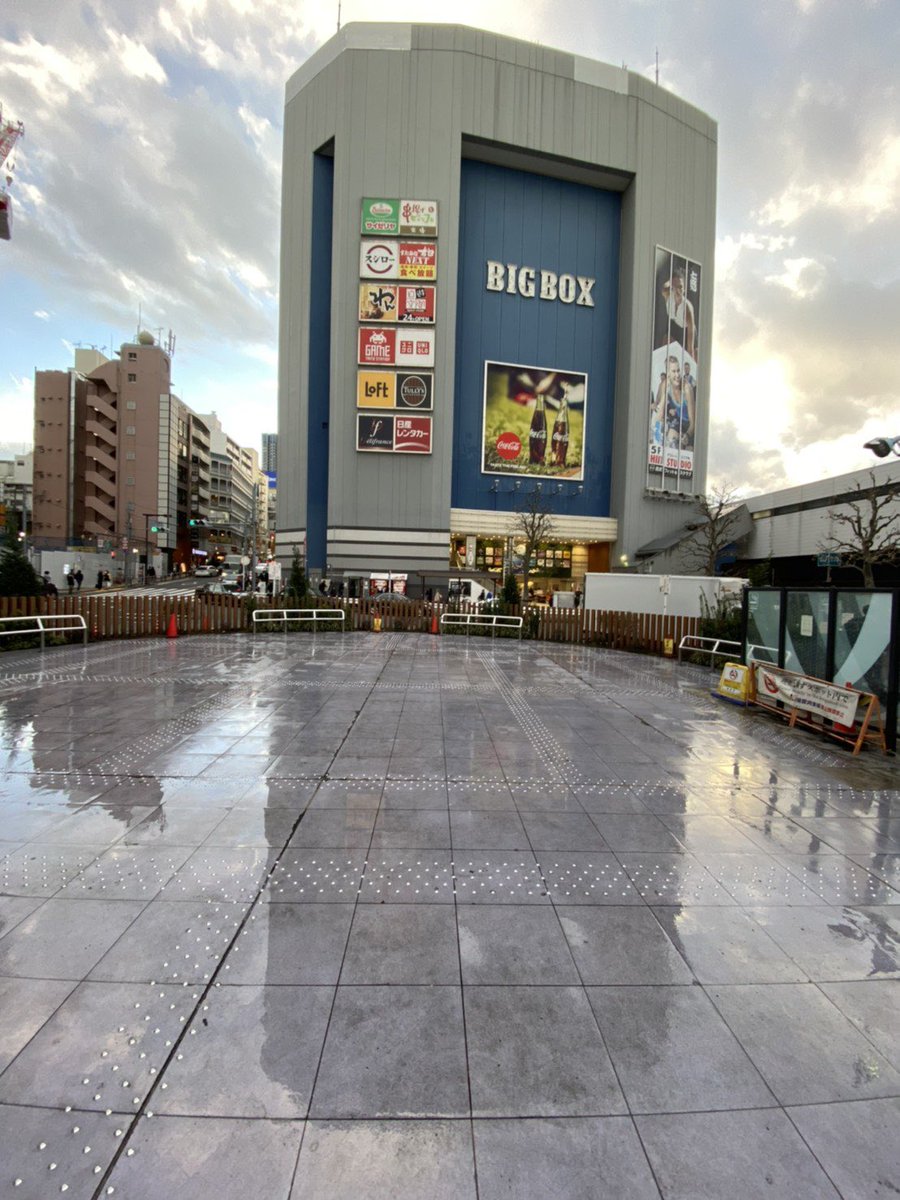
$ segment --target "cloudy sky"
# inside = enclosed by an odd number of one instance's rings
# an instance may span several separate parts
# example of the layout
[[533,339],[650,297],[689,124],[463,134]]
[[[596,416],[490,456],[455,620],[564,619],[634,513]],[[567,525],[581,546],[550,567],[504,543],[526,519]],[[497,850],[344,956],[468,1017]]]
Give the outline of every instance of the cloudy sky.
[[[76,344],[116,349],[138,326],[176,335],[174,389],[197,411],[217,410],[229,432],[250,446],[276,425],[277,305],[281,128],[285,80],[336,29],[338,4],[303,0],[5,0],[0,8],[0,96],[5,116],[23,120],[27,131],[16,155],[14,237],[0,244],[0,445],[30,443],[34,368],[67,368]],[[497,0],[493,3],[381,0],[376,12],[381,20],[453,20],[583,53],[653,77],[658,49],[660,82],[719,122],[718,244],[711,410],[711,476],[753,492],[871,465],[860,444],[874,434],[900,434],[900,3],[896,0],[534,0]],[[371,4],[342,0],[341,22],[371,18]]]

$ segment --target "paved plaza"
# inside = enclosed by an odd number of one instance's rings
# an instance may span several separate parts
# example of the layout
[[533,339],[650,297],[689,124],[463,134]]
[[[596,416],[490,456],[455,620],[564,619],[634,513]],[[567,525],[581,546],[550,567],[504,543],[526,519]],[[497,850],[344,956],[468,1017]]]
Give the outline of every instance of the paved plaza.
[[235,1200],[745,1200],[867,1200],[900,1195],[900,775],[892,760],[848,751],[710,697],[707,671],[640,656],[570,646],[419,634],[315,634],[164,639],[4,654],[0,668],[0,1199]]

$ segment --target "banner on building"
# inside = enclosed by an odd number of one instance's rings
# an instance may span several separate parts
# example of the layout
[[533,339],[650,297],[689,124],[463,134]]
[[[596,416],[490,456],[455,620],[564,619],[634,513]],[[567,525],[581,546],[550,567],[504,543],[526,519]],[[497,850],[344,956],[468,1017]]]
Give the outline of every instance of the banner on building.
[[432,418],[428,416],[413,416],[358,414],[357,419],[357,450],[363,452],[400,453],[413,453],[430,454],[432,450]]
[[582,372],[485,361],[482,472],[487,473],[578,480],[584,477],[584,432],[588,376]]
[[437,236],[438,204],[436,200],[415,200],[377,197],[366,197],[362,202],[361,234],[380,235]]
[[364,322],[419,324],[435,324],[435,287],[431,285],[408,285],[373,281],[359,284],[359,321]]
[[672,491],[691,490],[693,481],[699,370],[699,333],[701,313],[701,285],[702,269],[699,263],[657,245],[655,249],[654,278],[654,321],[650,368],[648,462],[653,487]]
[[357,407],[363,409],[373,408],[430,411],[433,406],[433,375],[427,372],[411,373],[388,371],[359,371],[357,377]]

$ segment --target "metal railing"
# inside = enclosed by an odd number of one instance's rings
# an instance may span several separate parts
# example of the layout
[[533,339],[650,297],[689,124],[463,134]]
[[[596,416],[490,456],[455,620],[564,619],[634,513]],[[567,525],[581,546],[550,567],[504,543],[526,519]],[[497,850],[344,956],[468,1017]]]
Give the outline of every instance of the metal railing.
[[[682,662],[682,652],[686,650],[710,655],[710,667],[714,657],[720,657],[724,659],[740,657],[742,646],[741,642],[721,638],[703,637],[696,635],[684,635],[679,643],[678,650],[678,661]],[[720,649],[720,647],[728,647],[728,649]]]
[[467,636],[471,627],[478,627],[491,628],[494,637],[497,629],[513,629],[518,630],[520,639],[522,635],[523,617],[506,614],[485,614],[479,611],[462,613],[450,612],[443,613],[440,618],[440,626],[445,627],[461,626],[465,628]]
[[281,624],[286,629],[289,622],[311,622],[314,629],[317,624],[328,621],[339,621],[343,626],[346,616],[344,609],[334,608],[320,608],[290,609],[255,609],[252,614],[252,631],[256,633],[258,625],[264,623]]
[[[88,638],[87,626],[82,614],[57,614],[56,615],[40,614],[0,618],[0,637],[12,637],[24,635],[39,634],[41,650],[45,649],[45,633],[63,633],[79,631],[83,634],[83,644],[87,646]],[[15,628],[6,628],[9,626],[18,626]]]

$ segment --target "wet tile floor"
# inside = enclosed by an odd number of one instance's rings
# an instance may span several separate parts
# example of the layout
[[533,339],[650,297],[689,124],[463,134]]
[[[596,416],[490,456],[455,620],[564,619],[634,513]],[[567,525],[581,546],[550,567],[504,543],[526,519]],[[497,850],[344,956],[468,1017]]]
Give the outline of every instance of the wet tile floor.
[[900,1186],[900,772],[870,752],[861,758],[710,698],[706,672],[634,656],[579,648],[408,635],[315,635],[162,640],[3,655],[0,673],[0,1197],[131,1200],[345,1200],[362,1198],[668,1200],[897,1196]]

